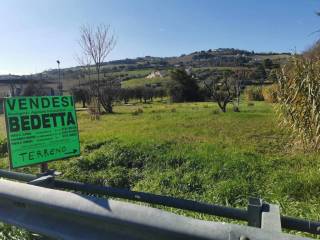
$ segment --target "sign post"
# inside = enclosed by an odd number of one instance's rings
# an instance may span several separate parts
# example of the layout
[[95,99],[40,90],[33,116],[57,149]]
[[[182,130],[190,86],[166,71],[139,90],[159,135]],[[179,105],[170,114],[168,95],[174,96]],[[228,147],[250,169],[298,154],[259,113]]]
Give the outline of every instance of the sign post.
[[41,164],[41,171],[47,171],[47,162],[80,155],[80,149],[77,119],[74,103],[72,96],[45,96],[43,97],[17,97],[5,98],[4,103],[10,163],[10,168],[16,168],[28,166],[36,164]]

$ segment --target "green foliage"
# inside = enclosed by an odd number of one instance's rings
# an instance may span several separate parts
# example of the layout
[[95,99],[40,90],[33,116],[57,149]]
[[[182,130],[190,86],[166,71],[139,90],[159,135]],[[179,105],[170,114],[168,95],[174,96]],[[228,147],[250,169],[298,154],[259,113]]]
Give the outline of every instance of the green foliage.
[[71,94],[73,95],[75,103],[76,102],[80,102],[82,103],[82,107],[85,108],[86,106],[90,101],[90,90],[85,88],[74,88],[70,90]]
[[264,59],[263,63],[264,67],[269,69],[273,67],[273,63],[271,59],[267,58],[265,59]]
[[168,77],[156,77],[154,78],[133,78],[122,82],[121,84],[123,88],[127,88],[142,87],[147,85],[152,86],[164,86],[169,82],[170,78]]
[[7,140],[5,139],[0,139],[0,157],[3,156],[4,156],[8,153],[7,144]]
[[255,70],[251,72],[250,77],[251,78],[258,81],[261,85],[263,84],[267,76],[267,73],[266,73],[264,65],[260,64],[257,64],[257,67],[254,69]]
[[196,80],[184,70],[178,69],[171,71],[171,77],[172,81],[168,84],[169,92],[170,95],[173,102],[186,102],[195,101],[199,100],[199,87]]
[[253,86],[247,86],[244,92],[244,96],[247,101],[264,101],[264,98],[262,93],[262,89],[261,87]]
[[284,67],[279,75],[279,94],[281,114],[284,125],[288,126],[293,132],[293,134],[300,143],[302,143],[305,149],[315,149],[320,150],[320,83],[319,79],[320,73],[320,60],[315,61],[301,57],[294,57],[291,62]]
[[30,240],[45,239],[36,234],[33,234],[24,230],[18,228],[5,224],[0,223],[0,239],[3,240]]

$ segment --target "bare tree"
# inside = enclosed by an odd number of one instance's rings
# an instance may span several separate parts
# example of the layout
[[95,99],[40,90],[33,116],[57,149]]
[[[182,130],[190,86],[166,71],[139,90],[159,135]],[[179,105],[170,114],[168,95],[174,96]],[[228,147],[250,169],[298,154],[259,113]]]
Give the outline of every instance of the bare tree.
[[9,84],[10,90],[10,96],[14,97],[15,96],[17,87],[15,81],[14,80],[10,80]]
[[97,108],[99,115],[101,112],[100,106],[101,104],[101,85],[100,78],[101,70],[102,66],[110,52],[113,50],[116,44],[116,40],[115,36],[111,31],[111,26],[102,24],[95,27],[87,25],[82,26],[80,30],[80,37],[79,44],[83,52],[83,56],[90,59],[94,63],[97,77],[91,86],[93,92],[95,96],[94,96],[97,100]]
[[[77,61],[81,68],[81,72],[83,73],[84,79],[85,81],[85,77],[86,75],[88,76],[88,80],[89,86],[92,84],[91,81],[92,65],[91,67],[92,63],[90,56],[86,55],[81,55],[83,56],[76,55],[75,60]],[[81,85],[79,81],[79,89]]]

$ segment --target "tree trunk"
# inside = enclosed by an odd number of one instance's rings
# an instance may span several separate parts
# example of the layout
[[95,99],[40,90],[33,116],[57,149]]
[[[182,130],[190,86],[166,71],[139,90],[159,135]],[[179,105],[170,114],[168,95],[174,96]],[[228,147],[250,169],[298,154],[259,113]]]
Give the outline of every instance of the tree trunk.
[[226,112],[226,106],[227,104],[225,102],[221,103],[218,99],[217,103],[222,112]]
[[240,112],[239,107],[235,105],[233,107],[233,111],[236,112]]
[[106,109],[107,113],[113,113],[113,110],[112,103],[107,103]]
[[96,67],[97,71],[97,93],[98,97],[97,98],[98,100],[97,105],[98,113],[101,114],[101,100],[100,85],[100,70],[99,66]]

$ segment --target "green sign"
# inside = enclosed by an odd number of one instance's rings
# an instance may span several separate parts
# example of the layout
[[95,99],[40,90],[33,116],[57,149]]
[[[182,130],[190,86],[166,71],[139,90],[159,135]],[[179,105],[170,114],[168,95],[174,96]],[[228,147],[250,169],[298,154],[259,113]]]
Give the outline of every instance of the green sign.
[[70,96],[44,96],[42,97],[18,97],[6,98],[4,103],[7,131],[9,152],[11,167],[16,168],[61,159],[80,155],[80,149],[79,138],[76,114],[73,98]]

